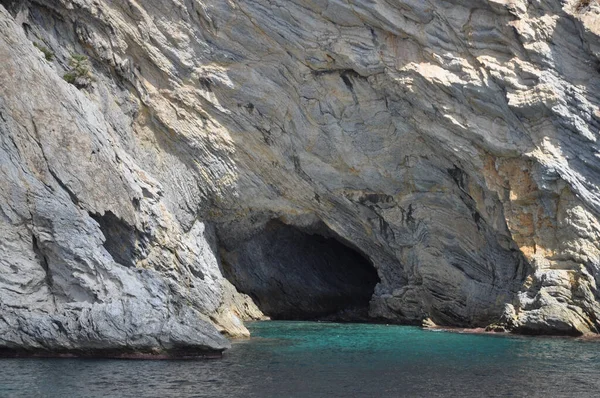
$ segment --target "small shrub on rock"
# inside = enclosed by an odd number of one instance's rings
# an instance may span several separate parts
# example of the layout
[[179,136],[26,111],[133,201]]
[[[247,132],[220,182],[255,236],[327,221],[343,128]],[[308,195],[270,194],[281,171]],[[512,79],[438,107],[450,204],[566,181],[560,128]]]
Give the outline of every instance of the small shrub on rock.
[[44,55],[46,60],[50,62],[54,60],[55,55],[54,52],[47,47],[41,44],[34,42],[33,45],[41,51]]
[[91,72],[91,65],[87,56],[79,54],[73,54],[69,62],[70,69],[62,78],[69,83],[74,85],[79,88],[84,88],[89,86],[94,80],[93,74]]

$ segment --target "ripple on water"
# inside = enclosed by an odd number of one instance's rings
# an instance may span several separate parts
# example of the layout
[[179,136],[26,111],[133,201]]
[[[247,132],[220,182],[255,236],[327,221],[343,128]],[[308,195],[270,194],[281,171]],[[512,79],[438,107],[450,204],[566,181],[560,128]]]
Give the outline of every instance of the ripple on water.
[[427,331],[414,327],[377,325],[271,321],[249,324],[254,337],[249,340],[237,341],[221,360],[179,361],[60,359],[1,359],[0,397],[268,397],[318,397],[449,396],[474,397],[488,396],[537,397],[596,397],[600,388],[600,342],[560,338],[542,338],[482,335]]

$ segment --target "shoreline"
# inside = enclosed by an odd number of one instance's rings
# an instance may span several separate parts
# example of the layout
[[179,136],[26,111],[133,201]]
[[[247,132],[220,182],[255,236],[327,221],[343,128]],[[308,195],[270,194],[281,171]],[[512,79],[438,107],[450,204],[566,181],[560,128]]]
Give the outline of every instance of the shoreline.
[[584,334],[577,336],[566,334],[547,334],[541,333],[537,334],[531,333],[522,333],[507,331],[501,331],[487,330],[483,327],[470,328],[446,326],[439,326],[422,326],[421,329],[428,331],[436,331],[453,333],[466,334],[484,335],[500,337],[536,338],[554,338],[569,339],[587,341],[600,341],[600,334]]
[[[114,349],[68,350],[61,351],[17,349],[11,348],[0,348],[0,359],[81,359],[144,360],[212,360],[221,359],[228,350],[216,351],[204,351],[196,349],[189,349],[182,348],[175,350],[161,352],[139,351],[133,351]],[[521,338],[541,338],[564,339],[594,342],[600,341],[600,334],[585,334],[580,336],[543,334],[529,334],[501,331],[487,330],[483,327],[472,328],[448,326],[423,326],[379,323],[356,322],[360,324],[368,324],[388,326],[399,326],[418,327],[424,331],[479,335],[498,337]],[[232,343],[247,342],[256,338],[252,336],[234,337],[228,338]],[[317,321],[324,323],[355,323],[352,322]],[[265,320],[254,322],[271,322]],[[302,323],[311,321],[298,321]]]
[[223,351],[200,351],[191,349],[187,353],[185,349],[169,352],[159,352],[155,353],[149,352],[143,352],[111,350],[106,350],[102,349],[85,351],[81,350],[58,351],[38,350],[12,349],[0,348],[0,359],[13,359],[20,358],[25,359],[29,358],[66,359],[91,359],[136,360],[204,360],[221,359],[223,356]]

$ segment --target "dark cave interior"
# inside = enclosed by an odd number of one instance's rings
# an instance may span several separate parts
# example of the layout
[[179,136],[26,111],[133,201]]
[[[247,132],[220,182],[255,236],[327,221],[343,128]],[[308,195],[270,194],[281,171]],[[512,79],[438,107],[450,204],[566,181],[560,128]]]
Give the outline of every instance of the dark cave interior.
[[272,219],[260,233],[228,250],[221,251],[225,276],[238,290],[251,296],[260,309],[272,319],[285,320],[367,321],[369,301],[379,280],[377,271],[365,256],[345,244],[323,225],[317,231],[306,231]]

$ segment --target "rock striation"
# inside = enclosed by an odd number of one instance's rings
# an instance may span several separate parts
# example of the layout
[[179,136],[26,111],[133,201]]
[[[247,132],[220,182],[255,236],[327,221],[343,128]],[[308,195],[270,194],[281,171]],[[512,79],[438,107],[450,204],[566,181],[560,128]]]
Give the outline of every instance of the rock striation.
[[[242,321],[268,315],[283,302],[320,306],[324,301],[304,299],[337,284],[307,283],[302,289],[286,286],[286,279],[269,278],[275,270],[301,286],[307,258],[321,270],[318,253],[303,249],[308,241],[333,242],[324,252],[325,263],[340,261],[350,272],[356,261],[347,249],[377,271],[364,279],[377,285],[367,296],[369,317],[397,323],[500,328],[522,333],[575,335],[600,332],[600,145],[600,7],[595,0],[398,0],[144,0],[0,0],[0,346],[4,352],[48,352],[162,354],[221,352],[230,344],[223,335],[248,335]],[[256,289],[272,280],[280,281],[283,297]],[[299,254],[291,262],[280,257],[286,252]]]

